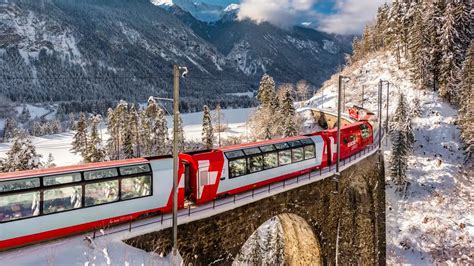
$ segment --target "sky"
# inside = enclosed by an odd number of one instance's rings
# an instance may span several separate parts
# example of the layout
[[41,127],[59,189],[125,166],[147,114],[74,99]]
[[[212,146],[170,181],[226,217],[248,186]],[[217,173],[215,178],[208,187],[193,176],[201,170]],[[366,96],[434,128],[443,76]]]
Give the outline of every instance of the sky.
[[238,3],[242,6],[238,15],[240,19],[251,19],[257,22],[269,22],[278,26],[287,27],[303,23],[307,24],[309,22],[311,26],[320,30],[332,33],[345,34],[358,34],[362,33],[364,26],[375,18],[378,6],[390,0],[197,0],[195,1],[223,5],[227,5],[231,3]]

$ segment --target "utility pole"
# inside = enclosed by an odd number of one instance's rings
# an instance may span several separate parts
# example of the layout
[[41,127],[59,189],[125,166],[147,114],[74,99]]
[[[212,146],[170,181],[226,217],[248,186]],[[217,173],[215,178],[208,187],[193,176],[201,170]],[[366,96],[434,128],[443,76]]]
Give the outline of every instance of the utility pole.
[[337,113],[338,111],[337,124],[337,154],[336,171],[336,175],[339,176],[340,174],[340,158],[341,128],[341,115],[342,103],[341,105],[342,97],[342,88],[344,80],[344,79],[349,80],[351,78],[340,75],[339,77],[338,90],[338,108]]
[[382,132],[382,85],[383,81],[381,80],[379,81],[378,90],[378,112],[379,120],[378,127],[379,127],[378,131],[379,137],[378,139],[379,151],[381,151],[382,147],[381,148]]
[[188,71],[186,67],[181,67],[175,64],[173,67],[173,207],[173,217],[172,221],[173,231],[173,255],[177,256],[177,222],[178,200],[178,142],[178,130],[179,116],[179,85],[180,73],[183,69],[183,78],[187,73]]
[[[386,134],[388,132],[389,120],[389,105],[390,87],[390,83],[391,82],[387,81],[387,92],[386,105],[387,103],[386,110],[386,117],[385,130]],[[388,145],[388,138],[386,138],[386,145]]]
[[173,229],[173,255],[176,256],[177,254],[177,223],[178,195],[177,191],[178,181],[178,149],[177,145],[178,129],[178,124],[179,102],[179,79],[180,73],[179,66],[175,65],[173,67],[173,89],[173,114],[174,112],[173,119],[173,207],[173,217],[172,221]]

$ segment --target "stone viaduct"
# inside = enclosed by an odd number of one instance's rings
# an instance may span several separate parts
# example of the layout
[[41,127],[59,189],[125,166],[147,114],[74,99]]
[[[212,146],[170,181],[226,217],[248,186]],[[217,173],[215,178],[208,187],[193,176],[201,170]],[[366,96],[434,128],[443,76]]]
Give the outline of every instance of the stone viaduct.
[[[226,265],[231,264],[245,242],[258,227],[274,216],[278,216],[282,223],[292,226],[283,226],[285,246],[285,264],[298,265],[336,265],[336,258],[339,265],[385,265],[385,206],[383,158],[376,153],[344,171],[336,184],[333,178],[328,178],[254,202],[244,206],[200,220],[178,226],[178,245],[179,251],[185,262],[194,265],[207,265],[211,263]],[[149,251],[166,254],[172,249],[171,228],[126,240],[128,244]],[[290,235],[298,231],[293,228],[297,224],[311,229],[314,238],[294,242],[295,236]],[[309,251],[304,250],[311,246],[318,249]],[[306,252],[312,252],[311,256],[302,256]],[[305,241],[317,242],[302,245]],[[294,254],[295,250],[301,255]]]

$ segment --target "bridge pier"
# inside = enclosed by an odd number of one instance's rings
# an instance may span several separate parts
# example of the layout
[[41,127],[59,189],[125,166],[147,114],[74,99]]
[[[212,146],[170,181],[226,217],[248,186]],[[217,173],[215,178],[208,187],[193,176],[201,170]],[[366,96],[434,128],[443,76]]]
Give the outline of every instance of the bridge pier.
[[[328,178],[254,202],[244,206],[200,220],[178,226],[178,248],[184,260],[195,265],[202,265],[217,261],[221,264],[229,265],[239,253],[242,246],[257,228],[272,217],[285,214],[293,214],[304,219],[311,228],[315,237],[320,245],[320,260],[313,264],[334,265],[336,256],[336,242],[338,225],[339,223],[338,260],[339,265],[355,264],[370,265],[385,265],[385,184],[383,162],[380,158],[380,154],[376,153],[342,172],[338,186],[338,193],[334,193],[334,184],[332,178]],[[141,249],[158,253],[168,254],[172,249],[171,229],[166,229],[125,240],[126,243]]]

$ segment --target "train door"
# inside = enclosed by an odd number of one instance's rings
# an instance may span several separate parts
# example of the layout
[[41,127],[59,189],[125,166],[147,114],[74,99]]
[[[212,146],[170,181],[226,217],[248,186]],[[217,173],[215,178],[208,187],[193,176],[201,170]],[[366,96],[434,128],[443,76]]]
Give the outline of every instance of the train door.
[[197,197],[200,201],[202,200],[206,200],[207,196],[205,192],[205,187],[210,184],[209,183],[209,161],[199,161],[199,165],[198,176],[197,181],[198,179],[198,184],[197,189],[198,187],[198,193]]
[[189,163],[185,162],[183,162],[184,168],[185,190],[185,199],[189,200],[192,193],[191,182],[191,175],[190,177],[191,172],[191,168]]

